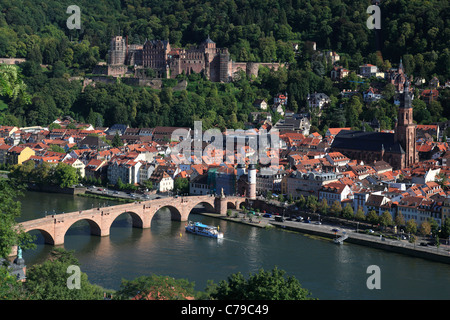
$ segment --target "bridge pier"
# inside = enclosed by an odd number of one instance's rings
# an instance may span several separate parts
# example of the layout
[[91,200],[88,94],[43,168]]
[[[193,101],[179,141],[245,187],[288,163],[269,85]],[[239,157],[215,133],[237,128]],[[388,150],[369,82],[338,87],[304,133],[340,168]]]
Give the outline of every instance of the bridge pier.
[[135,223],[135,219],[133,219],[133,227],[145,229],[147,229],[151,227],[151,221],[153,217],[153,215],[143,215],[138,223],[137,219],[136,220],[136,225]]

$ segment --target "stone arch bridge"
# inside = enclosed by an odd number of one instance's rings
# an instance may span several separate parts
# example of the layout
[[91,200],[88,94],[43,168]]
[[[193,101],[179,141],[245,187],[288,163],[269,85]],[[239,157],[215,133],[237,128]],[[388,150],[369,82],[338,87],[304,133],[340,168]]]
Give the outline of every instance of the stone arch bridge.
[[[115,219],[124,213],[131,215],[133,227],[142,228],[150,228],[152,219],[156,212],[162,208],[168,208],[171,213],[171,219],[178,221],[186,221],[193,208],[200,204],[204,205],[206,210],[220,214],[225,215],[228,208],[237,208],[247,200],[243,197],[216,197],[209,195],[203,196],[189,196],[164,198],[145,201],[140,201],[112,206],[95,208],[73,212],[55,215],[49,215],[45,218],[41,218],[19,223],[25,232],[36,230],[40,231],[44,238],[46,243],[54,245],[60,245],[64,244],[65,235],[69,228],[75,223],[79,221],[84,220],[88,222],[90,226],[91,234],[102,236],[109,236],[110,232],[110,228]],[[13,249],[13,254],[17,252],[17,247]]]

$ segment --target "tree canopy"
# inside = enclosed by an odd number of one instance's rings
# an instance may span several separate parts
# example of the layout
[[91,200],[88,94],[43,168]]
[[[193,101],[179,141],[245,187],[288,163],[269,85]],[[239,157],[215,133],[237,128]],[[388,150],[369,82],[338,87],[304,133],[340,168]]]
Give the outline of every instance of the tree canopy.
[[230,275],[227,280],[223,280],[216,284],[210,283],[208,291],[213,299],[224,300],[309,300],[311,293],[306,289],[304,289],[296,278],[292,276],[285,277],[286,272],[275,267],[270,271],[265,271],[261,268],[258,273],[250,274],[247,279],[240,272]]
[[[296,113],[305,109],[307,94],[314,92],[323,92],[330,96],[332,104],[319,118],[313,115],[312,124],[322,130],[326,127],[350,126],[361,129],[361,121],[371,121],[375,116],[379,121],[382,129],[393,129],[396,109],[392,102],[392,88],[387,87],[383,92],[386,96],[383,100],[368,106],[363,105],[361,96],[338,102],[340,88],[334,87],[328,76],[333,65],[323,55],[319,57],[307,44],[313,40],[322,51],[331,50],[339,53],[343,67],[357,70],[362,63],[374,63],[386,71],[402,58],[408,75],[430,79],[436,75],[444,82],[450,77],[449,27],[445,23],[450,4],[440,0],[424,1],[387,0],[381,3],[382,28],[376,33],[366,27],[368,0],[289,1],[235,0],[205,1],[122,1],[96,2],[81,0],[76,4],[81,8],[82,30],[71,30],[66,27],[68,1],[51,1],[0,0],[0,56],[26,58],[27,62],[21,64],[12,86],[5,86],[5,81],[0,81],[3,92],[0,103],[4,116],[0,123],[25,126],[50,124],[56,117],[64,115],[99,126],[123,123],[135,127],[176,126],[192,126],[194,120],[202,120],[205,128],[244,128],[250,112],[258,110],[252,105],[255,99],[265,99],[268,103],[278,92],[288,93],[288,108]],[[262,69],[257,80],[244,77],[232,84],[215,84],[205,80],[201,74],[189,75],[188,89],[177,92],[167,80],[162,90],[134,87],[119,83],[83,88],[81,82],[70,80],[70,76],[84,76],[91,73],[94,65],[107,59],[110,40],[113,35],[127,36],[129,44],[143,44],[145,39],[168,39],[173,46],[198,45],[209,36],[221,47],[228,48],[233,61],[279,62],[288,63],[289,68],[273,71]],[[447,94],[443,93],[444,98],[434,102],[428,107],[418,106],[414,116],[420,124],[440,121],[450,116]],[[12,102],[10,88],[25,88],[30,99],[17,99]],[[356,82],[348,82],[348,87],[353,89],[359,86]],[[275,122],[280,115],[269,110]],[[365,89],[366,83],[359,89]]]

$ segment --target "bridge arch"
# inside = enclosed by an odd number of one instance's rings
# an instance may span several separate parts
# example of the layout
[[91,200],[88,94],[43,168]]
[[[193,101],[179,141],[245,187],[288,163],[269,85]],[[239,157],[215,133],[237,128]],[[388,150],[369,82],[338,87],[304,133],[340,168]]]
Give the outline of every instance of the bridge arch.
[[55,245],[62,245],[67,232],[77,221],[87,221],[91,234],[101,236],[109,236],[111,225],[120,215],[126,213],[131,217],[133,226],[139,228],[150,228],[152,219],[159,210],[166,208],[170,211],[171,220],[180,221],[187,221],[190,214],[194,208],[200,204],[204,206],[207,211],[218,214],[225,215],[228,208],[240,208],[241,205],[246,203],[246,198],[233,196],[229,197],[220,197],[208,195],[200,196],[188,196],[172,197],[147,201],[141,201],[128,204],[123,204],[101,208],[95,208],[46,217],[20,223],[26,232],[34,230],[39,230],[47,243]]
[[91,235],[95,235],[99,236],[108,235],[109,233],[109,228],[107,233],[104,232],[104,229],[102,229],[98,222],[88,217],[81,217],[81,218],[70,221],[65,227],[65,229],[61,230],[60,229],[59,236],[63,238],[64,238],[70,228],[76,223],[81,221],[85,221],[88,223],[90,230]]
[[168,209],[170,212],[172,221],[182,221],[183,215],[181,211],[175,206],[174,205],[166,204],[168,205],[163,205],[156,209],[153,214],[151,218],[152,220],[156,214],[162,209]]
[[189,213],[197,206],[199,205],[203,205],[208,212],[215,212],[216,210],[214,205],[215,204],[208,201],[199,201],[198,203],[193,206],[192,207]]
[[27,233],[34,232],[32,231],[37,231],[41,234],[44,239],[45,244],[55,245],[55,240],[53,235],[46,230],[41,228],[32,228],[34,229],[30,229],[26,230]]
[[227,201],[227,209],[236,209],[236,203],[231,201]]
[[125,210],[122,212],[120,212],[111,217],[109,221],[109,225],[105,225],[104,228],[108,228],[108,230],[110,229],[112,225],[120,216],[127,215],[131,217],[132,223],[132,227],[135,228],[144,228],[144,221],[142,215],[134,211],[129,210]]

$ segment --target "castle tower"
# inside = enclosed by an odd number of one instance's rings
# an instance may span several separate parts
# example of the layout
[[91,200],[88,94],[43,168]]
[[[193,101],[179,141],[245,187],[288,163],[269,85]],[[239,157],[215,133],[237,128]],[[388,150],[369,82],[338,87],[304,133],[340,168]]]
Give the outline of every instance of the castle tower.
[[404,161],[401,166],[403,168],[411,166],[414,163],[418,161],[418,154],[416,148],[416,125],[413,121],[413,110],[412,106],[413,94],[410,90],[409,81],[406,79],[404,86],[404,90],[402,94],[401,94],[399,110],[398,121],[394,136],[395,141],[399,142],[405,153]]
[[[216,43],[210,39],[209,34],[208,37],[203,43],[203,47],[205,52],[208,51],[205,49],[213,49],[212,52],[214,52],[216,48]],[[210,52],[212,51],[210,50],[209,50]]]
[[229,53],[227,49],[222,49],[219,54],[219,81],[222,82],[228,82],[229,78],[229,74],[228,69],[230,58]]
[[256,199],[256,166],[253,164],[249,164],[248,169],[248,184],[249,188],[248,193],[248,198],[253,200]]
[[122,36],[114,36],[110,42],[109,59],[108,63],[111,65],[121,65],[125,64],[126,54],[127,48],[125,38],[124,40]]

